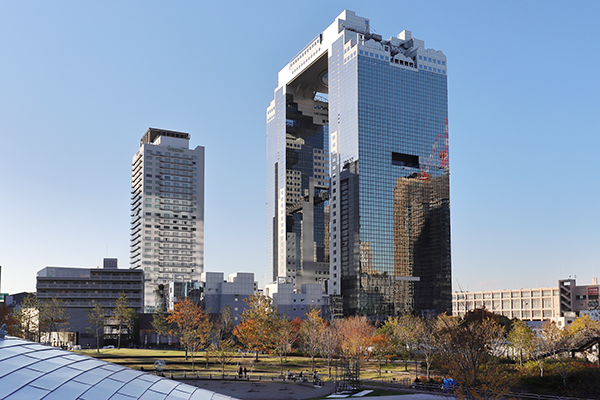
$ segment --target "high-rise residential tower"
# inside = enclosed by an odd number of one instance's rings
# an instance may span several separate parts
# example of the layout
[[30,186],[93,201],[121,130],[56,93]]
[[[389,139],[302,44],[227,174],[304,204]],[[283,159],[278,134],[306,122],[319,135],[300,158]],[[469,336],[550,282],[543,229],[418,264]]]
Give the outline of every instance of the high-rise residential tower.
[[204,240],[204,147],[189,148],[190,133],[149,128],[140,141],[140,147],[133,158],[132,166],[131,229],[131,267],[144,269],[144,312],[153,312],[156,306],[155,292],[160,284],[166,284],[176,278],[185,281],[199,281],[203,270]]
[[420,313],[437,313],[451,310],[451,276],[448,145],[447,61],[443,52],[425,48],[423,41],[416,39],[406,30],[386,40],[371,31],[369,20],[346,10],[337,17],[334,23],[308,43],[279,73],[273,100],[267,110],[267,282],[282,277],[294,278],[296,284],[324,282],[331,297],[331,310],[334,315],[365,315],[375,318],[398,314],[405,310]]

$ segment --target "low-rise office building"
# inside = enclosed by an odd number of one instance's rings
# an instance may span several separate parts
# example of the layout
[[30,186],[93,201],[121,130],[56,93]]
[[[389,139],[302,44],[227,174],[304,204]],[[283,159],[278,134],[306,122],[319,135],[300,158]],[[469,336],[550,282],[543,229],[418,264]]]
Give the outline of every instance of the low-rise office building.
[[224,274],[220,272],[203,272],[201,278],[203,290],[203,303],[206,311],[209,313],[218,314],[225,306],[230,306],[235,325],[240,322],[240,314],[247,308],[247,304],[244,300],[255,293],[257,286],[255,282],[253,273],[245,273],[239,272],[230,274],[227,280],[224,280]]
[[516,318],[526,321],[542,321],[547,320],[556,322],[558,326],[564,326],[570,323],[578,316],[587,314],[596,320],[600,320],[599,303],[599,289],[598,280],[594,277],[591,285],[577,285],[575,279],[568,279],[558,280],[558,286],[552,287],[470,292],[457,292],[452,295],[452,307],[454,316],[464,316],[466,312],[476,309],[485,308],[489,311],[502,315],[508,318]]
[[98,303],[106,310],[107,320],[106,334],[110,334],[108,326],[119,296],[122,292],[128,297],[129,307],[135,309],[139,314],[143,308],[143,271],[138,269],[119,269],[117,259],[104,259],[103,268],[80,268],[48,266],[37,272],[36,283],[36,296],[41,301],[55,298],[65,302],[69,316],[67,328],[68,333],[67,338],[57,339],[70,344],[95,345],[95,339],[89,332],[88,311]]
[[270,284],[265,285],[265,289],[264,294],[273,300],[273,306],[277,312],[290,318],[304,318],[306,314],[313,308],[321,310],[322,315],[326,314],[324,307],[326,301],[326,297],[321,284],[302,284],[300,290],[294,289],[294,285],[291,278],[286,278],[280,277],[277,281]]

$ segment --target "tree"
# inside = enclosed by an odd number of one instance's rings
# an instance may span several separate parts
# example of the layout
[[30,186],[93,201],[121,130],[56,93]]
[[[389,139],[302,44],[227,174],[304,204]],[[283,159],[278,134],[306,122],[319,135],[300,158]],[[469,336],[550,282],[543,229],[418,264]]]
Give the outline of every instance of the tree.
[[243,346],[255,352],[255,361],[258,361],[258,352],[264,350],[273,348],[275,336],[275,328],[277,321],[277,317],[270,298],[262,294],[251,294],[245,301],[249,307],[240,315],[241,320],[239,324],[235,327],[233,333],[238,339]]
[[231,306],[227,305],[220,310],[220,311],[213,323],[210,335],[211,346],[208,346],[205,351],[206,368],[208,368],[211,354],[211,352],[215,351],[218,358],[224,356],[220,349],[222,347],[222,343],[227,345],[226,347],[235,345],[232,338],[232,332],[234,325],[234,318],[231,310]]
[[460,398],[475,399],[485,394],[485,398],[501,398],[508,393],[509,384],[507,375],[503,374],[493,354],[498,343],[502,343],[504,330],[498,323],[491,319],[467,320],[442,315],[438,317],[437,342],[437,352],[443,372],[457,381],[458,385],[456,392]]
[[420,356],[425,361],[426,367],[426,372],[427,380],[429,380],[432,361],[437,350],[436,345],[437,322],[434,318],[426,316],[420,318],[406,314],[405,317],[406,324],[405,329],[409,330],[410,334],[405,332],[406,339],[413,348],[416,355]]
[[7,334],[14,336],[18,334],[18,324],[17,320],[9,307],[4,303],[0,303],[0,327],[5,323]]
[[157,343],[160,343],[160,336],[168,336],[171,329],[171,327],[167,320],[163,307],[159,305],[156,309],[153,315],[153,319],[151,322],[152,327],[156,332],[159,337],[158,338]]
[[93,334],[96,339],[96,343],[97,351],[99,354],[100,341],[100,337],[104,332],[105,318],[106,312],[104,308],[98,303],[94,301],[94,307],[87,310],[87,319],[90,325],[89,331]]
[[584,344],[590,340],[596,338],[600,336],[600,322],[594,320],[588,315],[583,315],[578,317],[570,324],[565,328],[569,334],[573,337],[573,342],[576,344]]
[[218,315],[217,321],[214,325],[214,330],[216,338],[220,340],[224,340],[231,339],[233,330],[235,324],[231,306],[227,305],[221,309]]
[[[567,389],[567,380],[571,374],[575,371],[575,360],[571,358],[571,352],[578,340],[578,333],[585,337],[587,326],[591,324],[583,318],[574,327],[568,326],[561,330],[555,323],[546,321],[542,326],[541,334],[539,339],[540,349],[542,354],[538,354],[538,360],[546,356],[551,355],[556,370],[563,380],[563,388]],[[543,373],[543,361],[537,361],[540,366],[541,374]]]
[[283,376],[283,365],[284,361],[287,361],[287,354],[291,349],[292,343],[297,339],[297,333],[294,328],[290,319],[284,316],[283,315],[279,321],[276,324],[275,344],[274,349],[280,361],[281,373]]
[[53,297],[50,299],[46,299],[42,301],[39,307],[39,316],[40,324],[44,331],[47,332],[47,342],[51,342],[52,333],[57,333],[58,344],[61,345],[64,338],[60,333],[64,333],[68,326],[68,322],[69,314],[67,310],[67,302]]
[[192,361],[192,370],[195,370],[194,360],[196,352],[201,348],[206,346],[211,327],[209,319],[206,313],[202,311],[198,305],[187,298],[174,304],[174,309],[167,319],[169,323],[175,325],[175,329],[170,334],[176,336],[186,351],[186,361],[188,353],[191,357]]
[[40,310],[40,303],[36,296],[30,293],[21,304],[14,309],[12,313],[17,323],[17,335],[25,339],[32,341],[40,341],[40,328],[39,324]]
[[341,356],[345,358],[354,368],[354,372],[356,379],[360,378],[361,365],[364,359],[368,357],[369,349],[371,346],[374,329],[370,324],[365,316],[354,316],[339,321],[337,326],[340,339],[340,350]]
[[303,320],[300,329],[300,335],[305,349],[311,357],[311,367],[314,371],[315,365],[315,357],[319,351],[319,343],[324,325],[324,322],[320,315],[320,310],[316,308],[312,308],[306,315],[306,319]]
[[118,327],[118,349],[122,348],[121,347],[121,339],[124,327],[127,331],[129,333],[133,326],[135,318],[137,317],[137,311],[129,307],[129,302],[128,298],[125,293],[121,292],[118,297],[116,301],[116,307],[113,312],[114,319]]
[[319,340],[319,344],[321,353],[326,356],[329,377],[331,377],[331,367],[334,355],[335,355],[339,346],[339,337],[337,332],[336,325],[326,324],[323,328],[321,332],[321,336]]
[[[418,349],[416,345],[418,340],[419,340],[417,332],[414,331],[414,326],[417,322],[417,317],[409,313],[405,313],[398,317],[388,317],[388,319],[378,330],[379,332],[388,336],[396,352],[404,361],[405,371],[408,371],[408,361],[409,357],[415,357],[415,364]],[[416,366],[415,374],[418,374],[418,369]]]
[[519,365],[523,366],[523,357],[524,353],[528,356],[533,347],[535,340],[535,335],[529,326],[521,320],[516,319],[513,322],[512,328],[507,338],[510,345],[516,352],[519,359]]
[[225,339],[220,339],[211,345],[212,350],[220,366],[221,366],[222,378],[224,378],[224,373],[225,365],[231,361],[233,357],[233,352],[235,349],[233,341],[229,338]]
[[387,357],[393,352],[393,345],[389,337],[382,333],[376,333],[373,338],[372,354],[376,358],[377,362],[378,375],[381,376],[382,363],[385,358],[387,364]]

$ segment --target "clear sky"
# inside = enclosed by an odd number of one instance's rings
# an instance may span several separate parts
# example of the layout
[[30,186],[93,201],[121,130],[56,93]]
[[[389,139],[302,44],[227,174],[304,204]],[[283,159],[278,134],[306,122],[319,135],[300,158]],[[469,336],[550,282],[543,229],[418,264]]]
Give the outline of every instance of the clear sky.
[[0,0],[0,264],[2,268],[1,292],[35,291],[35,273],[47,265],[89,267],[100,266],[104,257],[118,257],[121,268],[129,265],[130,162],[148,126],[191,133],[191,146],[206,146],[205,271],[253,272],[262,285],[266,256],[265,111],[273,95],[278,71],[345,8],[371,20],[371,26],[386,39],[408,29],[428,47],[443,51],[448,58],[453,280],[454,290],[479,290],[557,285],[558,279],[576,275],[582,285],[600,274],[598,258],[600,231],[598,160],[600,95],[600,1],[344,1],[186,1],[18,2]]

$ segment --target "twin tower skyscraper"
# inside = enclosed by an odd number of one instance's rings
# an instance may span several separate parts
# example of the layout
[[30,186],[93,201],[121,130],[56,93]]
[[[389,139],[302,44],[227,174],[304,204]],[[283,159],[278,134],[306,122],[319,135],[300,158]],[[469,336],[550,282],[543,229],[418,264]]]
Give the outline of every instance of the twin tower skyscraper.
[[334,316],[364,315],[377,319],[407,311],[423,314],[451,311],[451,275],[448,128],[447,61],[443,52],[425,48],[423,41],[416,39],[406,30],[388,40],[372,32],[369,20],[346,10],[327,28],[313,39],[279,73],[273,100],[267,109],[267,264],[265,278],[267,282],[282,279],[293,282],[299,290],[303,284],[321,283],[330,297],[330,309]]

